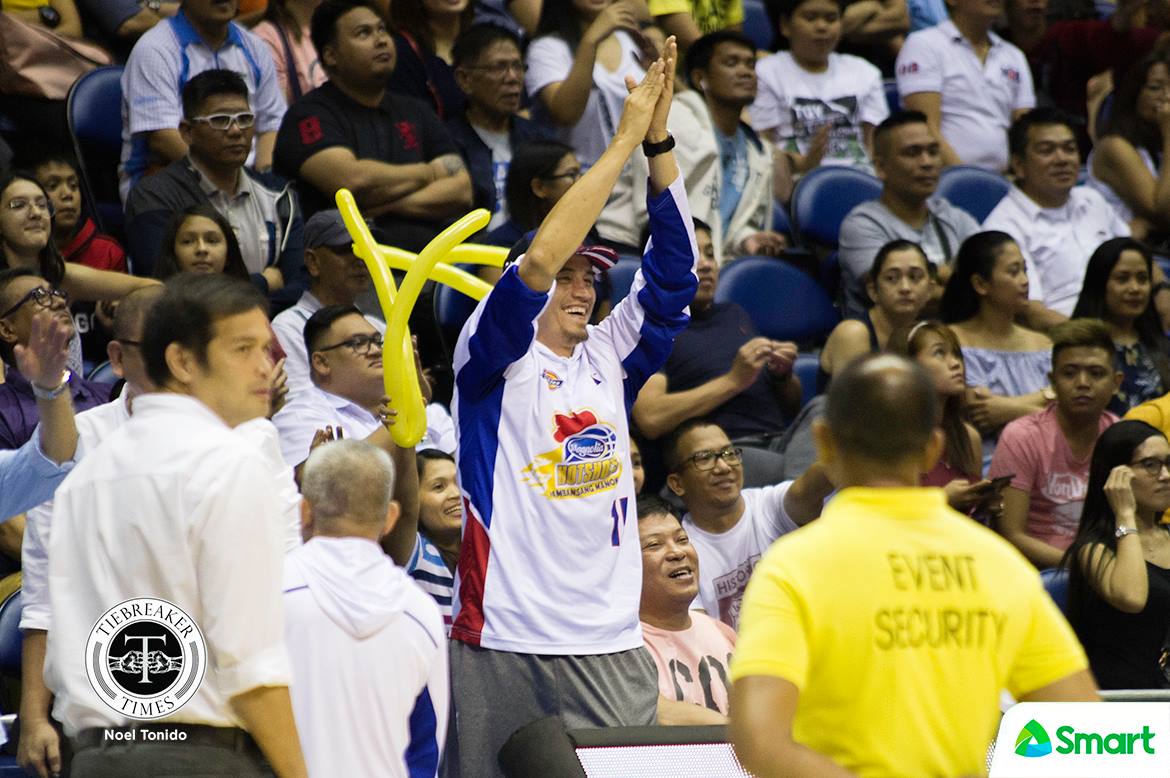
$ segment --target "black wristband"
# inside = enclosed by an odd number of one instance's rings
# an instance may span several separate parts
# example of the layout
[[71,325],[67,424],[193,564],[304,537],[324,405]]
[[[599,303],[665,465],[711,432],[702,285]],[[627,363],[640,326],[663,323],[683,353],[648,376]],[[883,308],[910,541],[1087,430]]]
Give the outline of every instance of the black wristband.
[[646,157],[649,158],[656,156],[671,150],[675,147],[675,139],[668,133],[667,138],[663,141],[656,143],[652,143],[648,141],[643,141],[642,146],[643,151]]

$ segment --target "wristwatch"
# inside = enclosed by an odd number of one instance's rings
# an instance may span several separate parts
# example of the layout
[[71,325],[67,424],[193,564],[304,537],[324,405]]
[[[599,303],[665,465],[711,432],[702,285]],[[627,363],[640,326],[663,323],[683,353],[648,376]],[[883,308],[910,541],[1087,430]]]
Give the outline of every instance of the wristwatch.
[[657,143],[652,143],[648,141],[643,141],[642,146],[643,151],[646,157],[649,158],[656,156],[671,150],[675,147],[675,139],[668,132],[667,139]]
[[154,12],[157,14],[161,13],[162,4],[162,0],[142,0],[141,5],[145,8]]
[[72,372],[67,369],[63,373],[59,384],[51,389],[46,389],[37,385],[34,381],[30,383],[35,399],[50,401],[59,397],[68,390]]
[[1127,527],[1123,526],[1117,528],[1115,532],[1115,538],[1120,539],[1129,534],[1138,534],[1139,530],[1135,527]]
[[60,13],[54,8],[48,5],[43,5],[38,8],[38,14],[41,21],[45,26],[51,29],[57,27],[61,21]]

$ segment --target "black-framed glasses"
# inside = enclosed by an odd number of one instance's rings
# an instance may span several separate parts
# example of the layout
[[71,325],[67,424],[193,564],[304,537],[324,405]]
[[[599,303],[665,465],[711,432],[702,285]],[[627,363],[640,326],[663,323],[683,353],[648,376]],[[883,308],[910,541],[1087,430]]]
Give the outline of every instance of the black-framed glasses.
[[1149,476],[1155,478],[1159,476],[1163,468],[1170,470],[1170,456],[1164,458],[1150,457],[1144,458],[1132,464],[1131,467],[1135,468],[1139,468]]
[[497,62],[490,65],[476,66],[464,66],[465,69],[470,70],[481,71],[495,79],[504,79],[511,71],[522,77],[526,74],[527,69],[527,65],[521,61],[513,61],[509,62]]
[[121,338],[113,338],[112,340],[121,344],[124,346],[128,346],[140,348],[142,347],[142,341],[138,340],[134,340]]
[[375,334],[368,335],[358,335],[332,345],[315,349],[314,352],[323,352],[345,347],[357,356],[368,356],[381,350],[383,346],[383,339],[381,335]]
[[736,466],[740,464],[742,456],[742,448],[729,446],[718,451],[702,450],[684,459],[679,465],[679,469],[690,463],[699,471],[706,471],[714,468],[716,460],[720,459],[728,466]]
[[550,181],[567,178],[574,182],[578,181],[583,176],[583,172],[579,167],[577,169],[557,174],[552,174],[544,176],[540,176],[541,180]]
[[0,320],[9,317],[30,302],[34,302],[41,308],[48,309],[52,307],[55,301],[60,300],[64,305],[68,305],[68,294],[61,290],[38,287],[31,290],[23,296],[12,306],[0,315]]
[[237,113],[226,113],[192,117],[189,121],[205,123],[213,129],[222,131],[228,130],[234,122],[241,130],[251,128],[255,122],[255,114],[251,112],[241,112]]

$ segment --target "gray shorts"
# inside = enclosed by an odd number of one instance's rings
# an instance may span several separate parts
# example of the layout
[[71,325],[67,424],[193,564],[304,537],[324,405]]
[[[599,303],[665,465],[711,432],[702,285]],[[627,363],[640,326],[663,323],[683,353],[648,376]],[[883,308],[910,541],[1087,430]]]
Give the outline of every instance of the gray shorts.
[[612,654],[575,656],[522,654],[479,648],[453,639],[450,643],[450,667],[455,718],[444,763],[445,778],[476,778],[503,775],[496,760],[500,749],[514,732],[536,719],[559,714],[568,729],[655,724],[658,693],[657,670],[650,653],[643,647]]

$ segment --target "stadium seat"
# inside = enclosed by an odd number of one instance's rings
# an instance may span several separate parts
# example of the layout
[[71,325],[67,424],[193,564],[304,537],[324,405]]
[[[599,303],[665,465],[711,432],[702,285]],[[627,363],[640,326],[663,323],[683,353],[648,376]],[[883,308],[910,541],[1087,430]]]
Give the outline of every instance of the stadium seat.
[[805,343],[821,341],[841,319],[830,297],[812,277],[782,260],[766,257],[742,257],[725,265],[722,269],[715,297],[717,302],[734,302],[746,309],[761,334],[774,339]]
[[17,589],[0,603],[0,674],[19,677],[21,664],[22,636],[19,627],[22,605],[21,590]]
[[443,343],[449,357],[453,358],[454,349],[460,333],[465,323],[477,305],[477,301],[444,284],[435,284],[434,297],[434,313]]
[[772,230],[791,237],[792,228],[788,210],[780,201],[774,201],[773,206],[773,211]]
[[118,193],[117,169],[121,153],[121,105],[122,93],[120,81],[123,69],[120,65],[95,69],[83,75],[73,84],[66,98],[67,120],[79,169],[82,192],[102,232],[119,234],[123,221],[122,205]]
[[808,248],[837,249],[840,225],[847,214],[860,203],[879,198],[881,190],[881,182],[873,176],[849,167],[824,164],[802,177],[795,187],[791,202],[791,214],[792,236],[797,245]]
[[817,376],[819,368],[819,354],[813,353],[800,353],[797,358],[793,368],[793,372],[801,382],[802,394],[801,407],[806,405],[817,395]]
[[890,112],[893,113],[900,110],[900,97],[897,86],[896,80],[892,79],[887,79],[883,81],[883,85],[885,96]]
[[612,286],[610,302],[615,306],[629,293],[635,274],[641,265],[640,259],[621,257],[615,266],[608,271],[610,282]]
[[87,380],[96,382],[113,384],[119,380],[113,371],[111,363],[107,360],[94,367],[86,377]]
[[743,0],[743,10],[744,14],[743,31],[755,44],[760,50],[771,51],[775,42],[775,30],[767,13],[763,0]]
[[1010,184],[1005,178],[992,172],[973,166],[961,165],[945,169],[940,176],[936,196],[945,198],[953,205],[964,210],[981,224],[1010,189]]
[[1051,568],[1040,571],[1040,573],[1045,589],[1056,604],[1066,615],[1068,611],[1069,585],[1069,574],[1067,570],[1059,568]]

